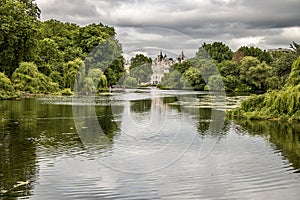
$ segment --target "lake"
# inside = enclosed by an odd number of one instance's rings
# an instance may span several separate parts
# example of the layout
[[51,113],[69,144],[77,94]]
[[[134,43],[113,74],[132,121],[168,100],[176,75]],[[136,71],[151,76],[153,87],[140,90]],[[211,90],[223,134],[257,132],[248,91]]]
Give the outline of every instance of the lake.
[[204,92],[180,91],[163,91],[152,89],[141,89],[101,96],[61,97],[46,97],[4,101],[0,101],[0,198],[7,199],[273,199],[300,199],[300,124],[269,121],[230,121],[225,119],[225,110],[237,106],[245,96],[220,96]]

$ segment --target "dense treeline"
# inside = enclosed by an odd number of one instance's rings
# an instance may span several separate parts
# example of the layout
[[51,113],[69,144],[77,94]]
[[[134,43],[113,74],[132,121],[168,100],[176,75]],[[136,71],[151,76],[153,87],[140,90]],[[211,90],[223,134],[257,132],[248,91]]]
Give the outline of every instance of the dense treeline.
[[[70,23],[65,23],[55,20],[49,20],[43,22],[39,20],[40,10],[33,0],[4,0],[0,2],[0,60],[0,98],[4,99],[19,96],[21,92],[30,93],[58,93],[71,94],[74,89],[75,82],[80,82],[80,90],[84,91],[107,90],[108,85],[116,84],[119,79],[124,76],[125,71],[124,66],[124,59],[121,54],[122,52],[121,46],[115,38],[116,33],[113,27],[109,27],[102,24],[93,24],[83,27]],[[83,80],[77,80],[81,76]]]
[[300,55],[297,60],[293,64],[291,72],[287,79],[286,84],[283,89],[270,91],[262,95],[254,95],[249,98],[243,102],[240,107],[235,109],[228,112],[228,116],[233,117],[252,119],[269,119],[292,120],[300,120]]
[[[128,87],[135,87],[140,84],[149,82],[152,74],[151,59],[141,54],[137,55],[131,59],[131,66],[127,75],[124,68],[124,60],[121,46],[115,38],[116,33],[113,27],[109,27],[102,24],[91,24],[83,27],[70,23],[65,23],[55,20],[39,21],[40,11],[34,0],[2,0],[0,4],[0,91],[0,99],[14,98],[22,93],[39,93],[72,94],[72,91],[97,92],[108,91],[108,86],[121,83]],[[256,92],[262,92],[284,88],[288,80],[292,65],[299,55],[299,44],[292,42],[290,51],[282,51],[268,52],[255,47],[242,46],[235,53],[225,44],[221,42],[215,42],[211,44],[204,44],[200,46],[195,56],[182,63],[178,63],[172,66],[169,73],[165,75],[158,88],[208,90],[216,90]]]
[[214,90],[225,89],[226,91],[261,92],[265,92],[270,90],[283,88],[286,83],[288,75],[291,71],[292,63],[297,59],[297,43],[294,42],[291,47],[293,47],[294,51],[280,51],[268,52],[255,47],[251,47],[241,46],[235,53],[226,45],[221,42],[215,42],[212,44],[203,44],[196,53],[195,57],[189,59],[185,62],[176,64],[171,68],[170,73],[166,74],[159,86],[161,88],[183,89],[189,87],[198,90]]

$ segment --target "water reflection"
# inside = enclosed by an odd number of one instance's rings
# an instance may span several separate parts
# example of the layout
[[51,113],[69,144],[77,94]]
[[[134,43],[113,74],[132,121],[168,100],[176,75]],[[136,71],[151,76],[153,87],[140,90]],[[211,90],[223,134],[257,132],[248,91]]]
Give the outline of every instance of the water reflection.
[[[223,123],[224,111],[220,109],[211,109],[205,101],[210,98],[202,94],[197,95],[163,94],[153,95],[149,93],[122,94],[113,96],[93,97],[85,97],[75,100],[71,98],[61,97],[37,99],[25,99],[17,101],[0,101],[0,198],[13,198],[29,196],[34,199],[85,199],[89,197],[99,199],[162,199],[166,198],[195,199],[262,199],[266,198],[279,199],[283,196],[292,199],[299,195],[299,177],[293,172],[300,169],[300,124],[272,122],[258,122],[240,121]],[[74,115],[74,109],[78,115]]]
[[240,120],[236,122],[241,125],[241,127],[249,131],[249,134],[256,136],[262,136],[272,143],[274,145],[274,149],[282,153],[282,155],[288,159],[293,165],[294,169],[297,169],[296,172],[300,173],[300,123],[279,122],[275,121],[256,121]]
[[[28,196],[32,194],[31,192],[34,186],[34,182],[36,179],[36,175],[38,171],[38,167],[36,165],[36,140],[39,136],[36,131],[37,127],[37,123],[36,120],[30,119],[25,119],[31,114],[36,116],[39,112],[35,109],[35,102],[29,101],[12,102],[10,101],[3,101],[1,104],[0,137],[0,197],[9,197],[11,198],[21,196]],[[31,113],[27,110],[35,110]]]

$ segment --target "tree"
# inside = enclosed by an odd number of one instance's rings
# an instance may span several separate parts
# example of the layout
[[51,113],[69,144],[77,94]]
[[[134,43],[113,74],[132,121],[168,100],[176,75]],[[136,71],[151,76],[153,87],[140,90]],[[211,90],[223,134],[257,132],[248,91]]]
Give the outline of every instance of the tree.
[[249,81],[248,72],[250,68],[250,67],[254,67],[258,65],[259,63],[260,65],[260,61],[257,58],[249,56],[245,57],[244,57],[241,62],[240,71],[240,76],[242,83],[249,84]]
[[[21,61],[33,61],[35,57],[35,52],[37,41],[37,32],[36,23],[37,25],[36,17],[32,16],[34,13],[34,9],[30,10],[27,5],[19,1],[10,0],[0,1],[0,20],[1,24],[0,29],[0,70],[6,74],[10,77]],[[29,3],[33,1],[31,1],[25,1]]]
[[33,17],[36,18],[40,18],[41,11],[34,0],[18,0],[21,2],[25,4],[26,6],[26,11],[28,15]]
[[75,80],[77,84],[77,91],[81,91],[82,88],[84,83],[85,69],[85,67],[83,61],[80,59],[78,58],[73,61],[70,61],[64,64],[64,87],[67,88],[71,88],[71,90],[73,90],[75,85]]
[[138,84],[137,80],[135,80],[137,79],[129,76],[125,79],[124,84],[124,86],[128,88],[136,88]]
[[245,56],[249,56],[256,57],[261,62],[265,61],[265,62],[269,64],[270,62],[271,64],[272,58],[270,54],[270,53],[265,50],[261,50],[260,48],[256,47],[251,47],[243,46],[238,49],[238,52],[242,52],[242,54],[245,58]]
[[9,99],[17,96],[17,93],[16,93],[14,88],[12,84],[10,79],[3,73],[0,72],[0,99]]
[[15,89],[26,92],[33,93],[50,93],[57,92],[58,90],[58,85],[57,83],[53,83],[51,79],[45,75],[39,72],[36,65],[34,63],[22,62],[21,62],[19,67],[16,69],[12,75],[12,78]]
[[209,89],[209,90],[214,91],[220,91],[224,90],[224,86],[222,78],[222,76],[218,75],[212,75],[214,76],[210,76],[209,79],[208,83]]
[[59,49],[59,47],[55,41],[49,38],[45,38],[45,39],[39,41],[38,44],[38,48],[37,53],[38,59],[36,63],[40,64],[39,65],[39,70],[43,73],[48,76],[54,71],[62,71],[56,68],[58,64],[63,62],[63,51],[62,53]]
[[[55,20],[54,21],[53,19],[42,22],[39,23],[39,29],[40,33],[39,38],[41,40],[45,38],[49,38],[53,40],[58,44],[59,48],[59,50],[63,51],[68,47],[79,47],[76,40],[78,36],[80,27],[78,25],[67,22],[65,23]],[[71,60],[66,60],[69,61]]]
[[217,67],[221,75],[224,77],[231,75],[234,76],[239,76],[239,70],[240,70],[238,65],[237,63],[233,61],[225,60],[226,61],[222,61],[222,62],[217,64]]
[[202,46],[203,49],[207,51],[211,58],[215,60],[219,63],[225,60],[231,60],[233,55],[233,53],[231,49],[228,46],[221,42],[215,42],[212,44],[208,44],[204,43]]
[[290,43],[290,48],[295,52],[297,56],[300,56],[300,45],[297,43],[293,41],[291,45]]
[[271,65],[272,69],[272,73],[277,77],[279,81],[279,85],[278,85],[280,88],[284,86],[289,75],[290,74],[293,62],[295,61],[297,57],[295,54],[296,53],[288,52],[272,52],[272,61]]
[[[264,62],[261,63],[258,59],[253,57],[247,56],[242,60],[240,76],[243,83],[252,87],[252,90],[265,91],[269,88],[267,86],[268,80],[270,83],[270,77],[272,77],[272,68]],[[271,84],[269,83],[269,85],[273,85]]]
[[181,89],[182,87],[181,76],[182,76],[179,72],[175,70],[176,71],[169,72],[171,73],[165,74],[165,75],[162,79],[161,83],[157,86],[160,88],[165,89]]
[[110,85],[116,85],[121,79],[125,74],[126,72],[124,66],[125,64],[123,56],[119,56],[111,63],[107,69],[105,69],[104,73],[107,79],[107,83]]
[[129,69],[130,71],[130,76],[137,79],[139,84],[140,83],[142,82],[145,83],[150,82],[152,74],[153,74],[152,69],[152,59],[143,55],[144,54],[137,54],[135,57],[131,58],[131,65]]
[[80,28],[77,36],[76,39],[77,46],[78,46],[84,51],[82,52],[88,53],[92,52],[93,49],[106,40],[115,36],[115,31],[113,27],[104,26],[104,25],[100,23],[101,24],[93,24],[83,27]]
[[106,77],[101,70],[102,69],[90,69],[87,76],[84,81],[83,91],[87,92],[106,91],[107,91],[107,79]]
[[188,61],[186,61],[182,63],[175,63],[173,66],[172,65],[170,70],[176,70],[180,73],[182,74],[191,67],[193,67],[193,65]]
[[204,80],[201,76],[201,74],[199,70],[194,67],[191,67],[187,70],[186,70],[181,78],[181,83],[183,83],[183,87],[186,89],[191,89],[190,87],[192,87],[192,89],[198,90],[203,90],[205,86],[206,85]]
[[227,75],[229,76],[222,77],[223,83],[226,91],[230,91],[243,90],[243,88],[241,88],[241,82],[239,76]]
[[108,91],[108,82],[106,76],[103,74],[102,74],[99,79],[99,84],[98,82],[97,88],[98,92],[103,92]]
[[295,62],[294,60],[294,63],[293,63],[291,72],[287,80],[287,84],[285,85],[290,86],[295,86],[300,85],[300,55]]

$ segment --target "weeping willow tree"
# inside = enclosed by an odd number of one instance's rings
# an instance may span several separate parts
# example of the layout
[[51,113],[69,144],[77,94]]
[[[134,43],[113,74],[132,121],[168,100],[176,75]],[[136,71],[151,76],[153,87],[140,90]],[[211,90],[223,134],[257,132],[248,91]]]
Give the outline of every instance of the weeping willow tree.
[[34,93],[43,93],[47,94],[56,92],[60,89],[59,88],[57,83],[52,82],[51,78],[48,77],[40,72],[39,72],[37,67],[34,63],[22,62],[18,68],[16,69],[12,75],[13,84],[15,89],[24,92],[36,94]]
[[291,120],[300,120],[300,56],[293,64],[291,72],[287,80],[287,84],[285,86],[282,90],[272,91],[266,93],[262,95],[254,95],[249,98],[242,103],[240,107],[232,110],[227,113],[229,117],[234,117],[252,119],[268,119]]

